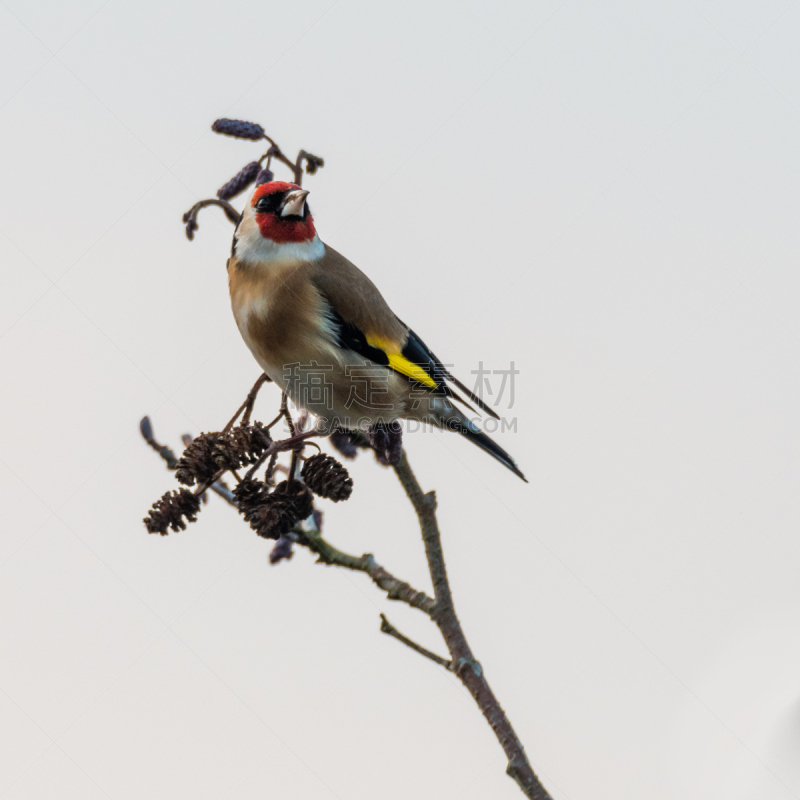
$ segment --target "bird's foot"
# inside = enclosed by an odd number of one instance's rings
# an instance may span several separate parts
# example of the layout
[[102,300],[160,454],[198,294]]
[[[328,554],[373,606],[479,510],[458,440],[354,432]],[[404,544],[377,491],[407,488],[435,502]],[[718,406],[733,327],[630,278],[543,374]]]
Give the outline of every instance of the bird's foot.
[[367,430],[366,434],[370,445],[375,451],[378,462],[387,466],[392,466],[398,463],[401,457],[403,449],[402,442],[402,427],[396,419],[389,422],[377,423]]

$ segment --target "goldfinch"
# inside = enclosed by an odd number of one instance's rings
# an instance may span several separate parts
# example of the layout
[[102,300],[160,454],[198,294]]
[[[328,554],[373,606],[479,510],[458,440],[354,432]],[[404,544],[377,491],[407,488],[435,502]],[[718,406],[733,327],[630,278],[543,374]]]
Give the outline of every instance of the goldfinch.
[[367,430],[401,419],[416,420],[464,435],[525,481],[524,476],[509,455],[468,419],[455,403],[470,406],[448,385],[452,384],[491,417],[498,415],[447,371],[423,341],[394,314],[373,282],[357,267],[319,238],[306,199],[309,192],[292,183],[272,181],[256,186],[234,234],[228,270],[232,309],[240,333],[261,368],[295,403],[317,417],[320,431]]

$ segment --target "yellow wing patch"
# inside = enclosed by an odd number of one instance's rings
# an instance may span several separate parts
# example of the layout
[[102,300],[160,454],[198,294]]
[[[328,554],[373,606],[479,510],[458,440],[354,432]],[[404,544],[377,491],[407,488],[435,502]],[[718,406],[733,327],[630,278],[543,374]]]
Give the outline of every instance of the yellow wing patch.
[[406,359],[402,354],[387,354],[391,368],[407,376],[420,383],[432,388],[436,388],[437,384],[422,368]]
[[437,384],[425,370],[402,355],[397,345],[379,337],[367,336],[366,340],[369,345],[380,349],[386,354],[390,365],[394,370],[422,384],[431,388],[436,388]]

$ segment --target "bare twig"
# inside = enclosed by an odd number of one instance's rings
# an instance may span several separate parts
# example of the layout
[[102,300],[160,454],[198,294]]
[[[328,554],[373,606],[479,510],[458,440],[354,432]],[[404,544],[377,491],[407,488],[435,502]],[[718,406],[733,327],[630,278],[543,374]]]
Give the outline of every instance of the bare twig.
[[472,695],[493,730],[509,760],[507,772],[518,784],[525,795],[532,800],[552,800],[532,769],[522,745],[503,710],[485,678],[482,668],[473,655],[456,614],[447,575],[436,514],[436,500],[434,492],[423,493],[404,452],[394,468],[418,516],[435,595],[435,607],[432,618],[441,632],[450,653],[454,671]]
[[[271,457],[266,469],[265,474],[265,482],[270,485],[274,485],[273,477],[277,465],[278,453],[274,452]],[[287,474],[288,476],[288,470],[286,470]]]
[[189,240],[194,239],[194,233],[198,228],[197,218],[200,210],[211,205],[215,205],[221,207],[229,221],[237,226],[241,218],[240,214],[228,201],[216,198],[210,198],[195,203],[183,216],[183,221],[186,225],[186,235]]
[[281,415],[285,417],[291,436],[295,436],[296,432],[295,426],[291,415],[288,409],[288,396],[287,392],[283,392],[281,402],[280,411]]
[[211,489],[229,504],[235,508],[237,505],[233,491],[229,488],[218,481],[216,484],[212,485]]
[[271,380],[265,373],[262,373],[249,392],[245,400],[230,420],[223,429],[222,433],[227,433],[234,424],[243,411],[244,413],[241,424],[245,426],[249,424],[250,418],[257,395],[264,383]]
[[[177,467],[178,459],[172,450],[168,446],[160,444],[154,437],[151,423],[149,417],[145,416],[140,423],[140,430],[144,439],[162,458],[165,462],[169,470],[174,471]],[[216,480],[212,484],[205,487],[213,491],[228,502],[234,505],[232,491],[220,481]],[[199,495],[203,492],[195,492]]]
[[324,159],[307,152],[301,149],[298,154],[294,163],[289,159],[273,139],[265,134],[264,137],[271,145],[269,149],[262,158],[274,159],[279,161],[288,167],[292,172],[294,177],[294,181],[298,186],[302,185],[303,171],[303,163],[305,160],[305,171],[309,174],[314,174],[318,168],[324,166]]
[[298,543],[304,545],[317,554],[321,563],[366,573],[379,588],[386,592],[388,599],[403,602],[412,607],[417,608],[430,616],[435,610],[435,600],[423,592],[415,589],[406,582],[397,578],[375,561],[373,554],[367,554],[357,557],[339,550],[320,536],[313,536],[305,532]]
[[396,639],[411,649],[429,659],[448,670],[452,671],[453,667],[452,661],[449,661],[428,650],[415,642],[403,634],[390,623],[384,614],[380,614],[381,622],[380,631]]
[[151,421],[148,416],[144,416],[140,422],[140,432],[147,444],[157,452],[167,464],[167,468],[171,470],[176,470],[178,459],[170,447],[160,444],[154,437]]
[[[317,555],[319,562],[327,565],[336,566],[367,574],[378,587],[387,593],[389,599],[403,602],[431,616],[435,612],[435,600],[423,592],[415,589],[405,582],[397,578],[375,561],[374,556],[370,554],[355,556],[340,550],[325,540],[318,531],[298,528],[294,532],[297,536],[297,543],[306,547]],[[234,494],[229,488],[216,482],[210,488],[236,509],[237,503]],[[177,460],[170,448],[156,444],[155,449],[164,460],[168,469],[174,470]],[[272,452],[272,457],[277,457],[279,449]],[[146,439],[152,447],[151,441]]]
[[[286,166],[292,173],[294,183],[301,186],[304,172],[311,175],[315,174],[325,163],[323,158],[301,149],[294,162],[285,155],[277,143],[269,135],[263,134],[263,139],[270,143],[270,147],[257,161],[258,165],[266,161],[266,169],[270,167],[273,160],[277,160]],[[230,221],[237,226],[242,216],[227,199],[222,199],[233,195],[220,195],[220,197],[207,199],[199,201],[188,211],[183,216],[183,221],[186,226],[185,231],[188,239],[192,240],[198,227],[197,217],[202,209],[211,205],[215,205],[221,207]],[[256,179],[256,175],[248,173],[243,182],[238,181],[242,173],[231,180],[238,183],[232,194],[239,194]],[[247,134],[246,139],[258,139],[258,133],[255,137]],[[223,192],[230,186],[230,182],[219,191]],[[230,131],[218,131],[224,132],[230,135]],[[256,126],[261,130],[261,126]]]
[[[317,554],[319,562],[365,573],[392,600],[403,602],[426,613],[439,628],[451,657],[448,661],[422,647],[401,633],[382,615],[381,630],[427,658],[455,673],[472,695],[499,741],[508,759],[507,772],[530,800],[551,800],[529,763],[523,747],[484,676],[482,668],[472,653],[456,614],[447,575],[436,514],[435,492],[423,493],[404,452],[394,469],[418,516],[434,591],[433,598],[397,578],[375,561],[372,553],[357,557],[340,550],[324,539],[316,528],[297,527],[293,532],[297,543]],[[297,433],[282,441],[272,442],[248,473],[248,478],[269,457],[272,467],[279,452],[295,451],[304,439],[320,434],[313,431]],[[171,450],[154,439],[149,419],[145,417],[140,426],[144,438],[162,458],[170,469],[175,469],[177,459]],[[197,487],[196,494],[210,488],[236,508],[236,501],[231,490],[219,484],[220,471],[213,481]],[[286,416],[295,431],[284,397],[279,417]],[[257,392],[258,382],[251,392]]]
[[303,172],[302,167],[300,153],[294,163],[283,153],[281,149],[270,137],[265,135],[264,137],[271,145],[265,156],[270,159],[274,159],[279,161],[286,165],[293,173],[294,181],[297,185],[301,185]]

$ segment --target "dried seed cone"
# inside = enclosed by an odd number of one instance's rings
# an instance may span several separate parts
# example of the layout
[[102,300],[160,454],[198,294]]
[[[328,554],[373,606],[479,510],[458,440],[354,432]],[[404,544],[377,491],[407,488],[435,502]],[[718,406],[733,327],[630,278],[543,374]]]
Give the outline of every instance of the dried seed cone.
[[232,463],[227,456],[225,446],[225,438],[220,432],[202,433],[188,445],[178,461],[176,469],[176,479],[181,483],[188,486],[210,482],[220,469],[227,469],[236,468],[236,462]]
[[352,493],[353,483],[346,468],[334,458],[324,453],[320,453],[311,457],[304,463],[301,474],[306,484],[315,494],[332,500],[336,502],[348,499]]
[[153,505],[147,517],[143,519],[148,533],[158,533],[162,535],[167,535],[170,528],[174,531],[185,530],[187,522],[194,522],[200,509],[200,498],[188,490],[183,488],[179,490],[167,492]]
[[268,431],[261,422],[256,422],[251,425],[234,427],[229,433],[230,445],[229,454],[239,460],[240,466],[253,465],[258,460],[272,441]]
[[264,137],[264,129],[259,124],[240,120],[236,120],[225,118],[220,118],[215,121],[211,127],[214,132],[233,137],[253,140],[257,140]]
[[227,434],[216,432],[201,434],[188,445],[177,464],[176,477],[179,482],[189,486],[210,482],[220,470],[230,470],[255,463],[268,446],[271,440],[265,428],[258,422],[253,425],[235,427]]
[[278,539],[289,531],[300,521],[308,517],[313,512],[313,497],[307,486],[297,480],[280,482],[271,493],[263,482],[247,479],[241,482],[234,492],[240,512],[256,533],[265,538]]
[[243,515],[248,522],[250,521],[249,515],[256,511],[263,503],[269,493],[269,489],[266,484],[259,480],[250,478],[245,478],[236,487],[233,491],[239,513]]

